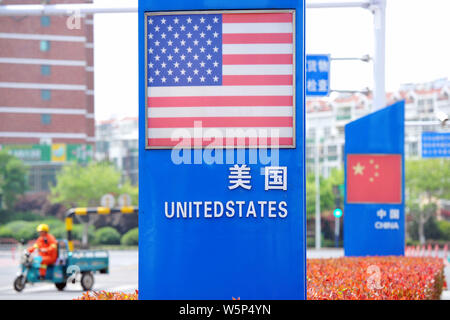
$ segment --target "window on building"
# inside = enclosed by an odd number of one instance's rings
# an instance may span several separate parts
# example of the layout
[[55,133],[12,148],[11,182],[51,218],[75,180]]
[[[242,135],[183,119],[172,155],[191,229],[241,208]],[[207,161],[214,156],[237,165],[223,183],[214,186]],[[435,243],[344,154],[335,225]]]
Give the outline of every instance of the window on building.
[[51,74],[51,66],[49,65],[41,65],[41,75],[48,76]]
[[51,124],[51,115],[49,114],[41,114],[41,123],[45,125],[47,125]]
[[46,89],[42,89],[44,90],[41,90],[41,99],[47,101],[51,99],[51,91]]
[[417,142],[413,142],[409,143],[409,156],[417,156],[419,155],[419,151],[418,144]]
[[337,109],[337,113],[336,118],[338,120],[350,120],[351,118],[351,107],[341,107]]
[[40,43],[40,50],[44,52],[46,52],[50,50],[50,41],[46,40],[41,40]]
[[327,150],[329,155],[336,155],[337,153],[337,146],[335,145],[333,146],[328,146],[328,150]]
[[41,25],[42,27],[46,27],[50,26],[51,22],[51,20],[49,16],[41,16]]
[[315,132],[316,132],[315,128],[309,128],[307,132],[307,136],[310,138],[314,138],[315,136]]

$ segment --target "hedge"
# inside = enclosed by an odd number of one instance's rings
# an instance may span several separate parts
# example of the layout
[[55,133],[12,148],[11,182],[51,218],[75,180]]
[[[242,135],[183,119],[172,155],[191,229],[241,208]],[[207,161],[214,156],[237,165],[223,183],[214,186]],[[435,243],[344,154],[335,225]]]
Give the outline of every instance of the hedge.
[[95,244],[119,244],[120,242],[120,233],[115,229],[111,227],[103,227],[95,231],[94,236],[94,240]]
[[113,292],[101,291],[98,292],[90,291],[85,292],[81,297],[73,299],[76,300],[138,300],[138,290],[135,290],[134,293]]
[[[370,257],[323,259],[307,259],[307,298],[311,300],[422,300],[439,299],[443,289],[446,285],[444,275],[444,263],[442,259],[434,258],[416,258],[396,256],[397,257]],[[105,291],[95,292],[87,292],[75,300],[137,300],[138,296],[137,289],[133,294],[118,292],[109,292]]]
[[39,214],[31,212],[26,211],[24,212],[11,211],[7,210],[1,210],[0,208],[0,224],[6,224],[6,223],[18,220],[31,221],[39,221],[43,219],[43,216]]
[[441,236],[442,239],[446,241],[450,241],[450,221],[443,220],[437,222],[438,228],[440,232]]
[[31,222],[19,220],[17,221],[10,222],[0,228],[0,237],[11,237],[19,241],[22,239],[28,241],[32,239],[37,238],[36,226],[39,225],[34,222]]
[[326,259],[309,259],[307,265],[307,277],[308,281],[307,288],[308,299],[317,300],[424,300],[439,299],[445,285],[444,268],[444,263],[442,259],[435,258],[409,257],[395,256],[397,257],[369,257]]
[[[39,221],[25,221],[19,220],[10,222],[0,227],[0,238],[13,238],[19,241],[23,239],[26,241],[32,240],[38,238],[38,233],[36,232],[36,228],[39,224],[44,223],[49,225],[50,229],[50,233],[58,239],[66,239],[67,235],[64,222],[56,219],[46,219]],[[77,240],[81,240],[83,231],[83,225],[79,224],[75,224],[72,231],[73,239]],[[88,234],[90,239],[94,239],[94,227],[90,225]]]
[[124,245],[132,246],[133,245],[138,245],[138,228],[135,228],[130,230],[123,235],[121,239],[121,244]]

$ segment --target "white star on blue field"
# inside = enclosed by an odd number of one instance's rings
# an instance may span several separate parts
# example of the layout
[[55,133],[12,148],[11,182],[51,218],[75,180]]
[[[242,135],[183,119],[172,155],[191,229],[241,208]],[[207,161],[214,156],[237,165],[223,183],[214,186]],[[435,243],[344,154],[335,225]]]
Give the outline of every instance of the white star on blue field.
[[220,14],[195,14],[191,15],[153,15],[148,17],[147,33],[148,51],[147,61],[148,65],[148,85],[152,87],[163,86],[209,86],[222,84],[222,18]]

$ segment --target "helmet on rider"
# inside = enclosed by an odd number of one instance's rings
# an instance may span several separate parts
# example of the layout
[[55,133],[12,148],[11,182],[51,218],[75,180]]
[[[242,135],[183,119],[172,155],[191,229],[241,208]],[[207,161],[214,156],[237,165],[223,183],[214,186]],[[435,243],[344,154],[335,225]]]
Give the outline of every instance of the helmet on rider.
[[49,232],[49,226],[46,224],[41,224],[37,227],[36,231],[37,229],[37,232]]

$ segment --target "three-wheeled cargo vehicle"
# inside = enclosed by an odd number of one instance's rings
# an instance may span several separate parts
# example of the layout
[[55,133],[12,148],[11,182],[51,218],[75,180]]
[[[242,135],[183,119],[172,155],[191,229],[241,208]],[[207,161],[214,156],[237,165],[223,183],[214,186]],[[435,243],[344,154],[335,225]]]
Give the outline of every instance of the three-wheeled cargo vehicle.
[[48,266],[45,279],[41,280],[39,277],[39,270],[42,258],[39,256],[34,256],[27,252],[24,253],[21,259],[21,265],[19,273],[14,282],[14,289],[19,292],[23,290],[27,283],[49,282],[54,283],[58,290],[63,290],[69,281],[73,283],[79,280],[84,291],[91,290],[94,284],[94,273],[98,272],[104,274],[109,273],[109,255],[107,251],[103,250],[89,250],[69,251],[68,241],[64,240],[58,240],[58,257],[55,264]]
[[69,281],[75,283],[79,277],[82,288],[86,291],[92,289],[94,282],[94,273],[98,272],[105,274],[109,273],[109,256],[108,251],[102,250],[74,250],[74,245],[72,236],[73,218],[75,215],[82,216],[89,214],[98,214],[102,215],[115,213],[132,214],[138,212],[138,208],[131,206],[124,206],[119,208],[96,207],[88,208],[72,208],[67,211],[65,221],[67,233],[67,240],[59,240],[57,249],[58,253],[58,257],[56,263],[48,266],[46,276],[44,280],[39,280],[39,270],[42,258],[39,256],[33,256],[26,252],[22,255],[20,271],[14,282],[14,289],[19,292],[22,291],[27,283],[48,282],[53,282],[58,290],[63,290]]

